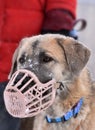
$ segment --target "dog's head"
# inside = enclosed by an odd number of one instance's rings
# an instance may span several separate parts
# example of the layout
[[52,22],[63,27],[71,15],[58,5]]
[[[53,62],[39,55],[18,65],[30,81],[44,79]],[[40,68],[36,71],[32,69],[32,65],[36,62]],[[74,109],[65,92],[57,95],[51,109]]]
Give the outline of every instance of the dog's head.
[[76,74],[77,77],[85,66],[88,60],[90,55],[90,51],[80,43],[72,38],[63,36],[64,35],[52,34],[47,34],[43,35],[40,35],[22,39],[19,46],[16,50],[14,54],[13,59],[11,71],[9,75],[9,79],[13,73],[17,70],[22,69],[27,69],[33,72],[38,78],[43,84],[53,78],[58,82],[64,82],[72,79]]

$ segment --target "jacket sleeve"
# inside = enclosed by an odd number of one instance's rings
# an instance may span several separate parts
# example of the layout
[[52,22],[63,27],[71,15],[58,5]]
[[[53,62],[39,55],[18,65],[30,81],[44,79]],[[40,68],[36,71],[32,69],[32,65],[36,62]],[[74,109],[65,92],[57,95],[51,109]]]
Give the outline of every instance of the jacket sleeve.
[[76,18],[76,7],[77,3],[76,0],[47,0],[46,2],[45,13],[45,17],[42,29],[44,31],[52,30],[52,31],[67,30],[72,30],[73,28],[74,22]]

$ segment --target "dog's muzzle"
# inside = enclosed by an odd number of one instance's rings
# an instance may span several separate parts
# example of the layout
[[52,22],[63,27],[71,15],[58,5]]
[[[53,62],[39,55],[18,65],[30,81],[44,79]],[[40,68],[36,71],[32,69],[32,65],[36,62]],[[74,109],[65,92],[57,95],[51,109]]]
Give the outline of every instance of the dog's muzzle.
[[53,79],[49,81],[46,83],[41,83],[38,79],[35,74],[27,70],[23,69],[16,71],[11,78],[4,92],[4,97],[5,105],[7,110],[12,116],[22,118],[35,116],[36,115],[42,111],[47,109],[53,102],[55,98],[55,87],[54,89],[55,80]]

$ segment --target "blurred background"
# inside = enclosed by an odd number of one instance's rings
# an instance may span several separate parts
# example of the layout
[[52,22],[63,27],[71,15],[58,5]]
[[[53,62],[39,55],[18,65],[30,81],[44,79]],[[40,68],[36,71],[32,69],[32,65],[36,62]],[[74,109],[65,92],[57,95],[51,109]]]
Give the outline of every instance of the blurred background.
[[91,73],[91,77],[92,77],[94,81],[95,79],[95,0],[78,0],[77,13],[77,19],[79,18],[83,18],[87,21],[87,25],[86,29],[78,33],[79,35],[79,40],[91,50],[91,56],[89,61],[87,65]]

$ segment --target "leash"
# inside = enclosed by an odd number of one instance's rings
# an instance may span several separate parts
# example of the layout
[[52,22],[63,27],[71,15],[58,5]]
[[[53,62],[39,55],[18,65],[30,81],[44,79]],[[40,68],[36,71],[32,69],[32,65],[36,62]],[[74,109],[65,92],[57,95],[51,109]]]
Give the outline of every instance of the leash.
[[81,108],[83,103],[83,98],[81,98],[77,104],[70,110],[64,115],[60,117],[52,118],[51,118],[48,116],[46,116],[46,121],[49,123],[58,123],[63,122],[64,124],[64,122],[69,120],[70,118],[75,117],[77,116],[80,111]]
[[[79,19],[75,21],[74,24],[74,28],[75,28],[77,29],[73,29],[69,32],[69,36],[70,36],[76,39],[78,38],[78,32],[79,32],[85,29],[87,25],[87,23],[85,19]],[[80,27],[76,28],[76,25],[77,27],[79,23]]]

